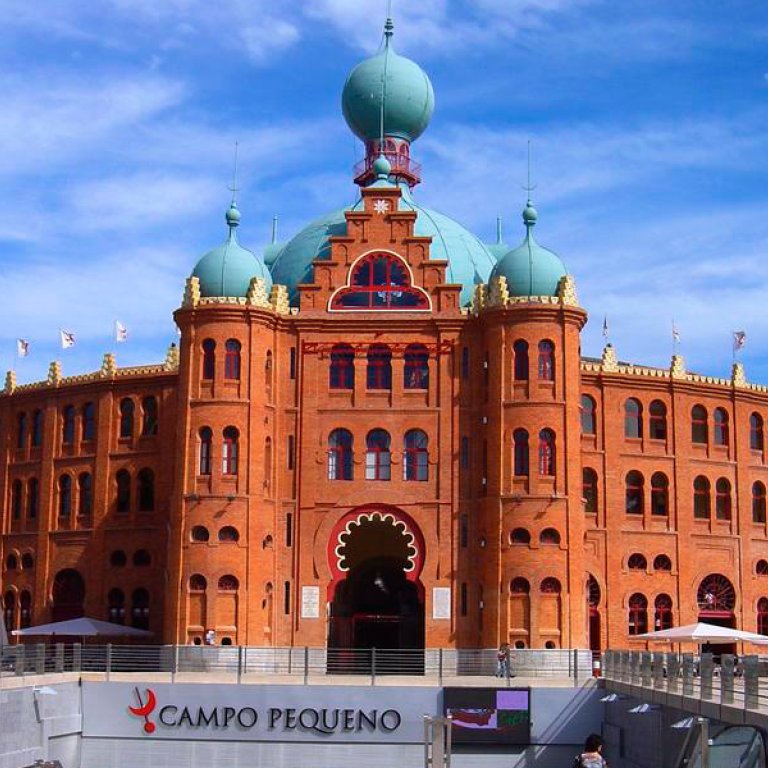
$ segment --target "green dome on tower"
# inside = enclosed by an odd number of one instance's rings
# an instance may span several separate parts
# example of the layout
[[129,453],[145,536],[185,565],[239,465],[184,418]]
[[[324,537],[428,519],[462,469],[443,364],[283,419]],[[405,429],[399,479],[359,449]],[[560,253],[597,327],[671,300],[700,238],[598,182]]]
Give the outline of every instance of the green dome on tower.
[[342,95],[342,107],[344,116],[351,130],[363,141],[371,141],[381,137],[382,99],[384,100],[384,135],[411,142],[423,133],[430,121],[434,108],[434,94],[431,82],[425,72],[413,61],[396,53],[391,44],[393,25],[390,19],[386,21],[384,46],[380,52],[357,65],[346,80]]

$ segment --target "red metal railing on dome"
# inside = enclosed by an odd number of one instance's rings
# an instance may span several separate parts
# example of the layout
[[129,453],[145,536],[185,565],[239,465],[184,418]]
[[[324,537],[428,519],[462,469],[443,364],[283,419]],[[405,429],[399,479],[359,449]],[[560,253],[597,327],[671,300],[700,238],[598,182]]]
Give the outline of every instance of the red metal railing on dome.
[[[411,188],[420,183],[422,166],[407,155],[401,152],[385,150],[384,155],[390,163],[392,170],[392,175],[402,178],[408,183]],[[376,178],[373,168],[373,164],[377,156],[369,153],[364,160],[357,163],[354,168],[354,180],[356,184],[363,185]]]

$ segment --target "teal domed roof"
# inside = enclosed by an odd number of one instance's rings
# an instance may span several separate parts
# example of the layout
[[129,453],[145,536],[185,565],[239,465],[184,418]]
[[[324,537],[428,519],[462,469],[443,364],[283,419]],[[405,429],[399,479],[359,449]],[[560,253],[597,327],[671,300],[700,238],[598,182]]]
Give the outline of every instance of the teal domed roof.
[[491,273],[490,282],[500,276],[506,277],[509,296],[537,296],[556,295],[560,279],[568,273],[561,259],[553,252],[539,245],[534,238],[533,232],[538,216],[537,212],[529,200],[523,212],[523,220],[527,230],[525,238],[519,246],[507,252],[498,262]]
[[201,297],[246,297],[252,277],[259,277],[264,279],[267,292],[271,290],[272,282],[271,276],[262,259],[239,244],[235,231],[240,221],[240,213],[234,201],[226,215],[229,234],[224,242],[203,256],[195,266],[191,276],[199,278]]
[[[407,185],[401,183],[402,196],[399,210],[414,210],[418,215],[415,225],[415,235],[432,237],[430,253],[432,260],[447,260],[446,281],[463,285],[460,301],[463,306],[472,300],[475,285],[487,282],[496,260],[487,247],[473,234],[459,223],[445,215],[418,205],[411,195]],[[307,226],[283,247],[271,267],[273,282],[288,286],[291,302],[295,304],[298,300],[297,284],[313,281],[312,261],[316,258],[330,259],[330,248],[329,237],[346,234],[346,221],[343,208],[314,221]],[[359,200],[350,210],[359,210],[362,204]]]
[[389,19],[385,28],[385,44],[380,52],[357,65],[346,80],[342,95],[342,107],[344,116],[351,130],[363,141],[370,141],[381,136],[382,98],[384,101],[384,135],[405,140],[411,142],[424,132],[430,121],[434,108],[434,94],[431,82],[425,72],[413,61],[396,53],[391,45],[392,23]]

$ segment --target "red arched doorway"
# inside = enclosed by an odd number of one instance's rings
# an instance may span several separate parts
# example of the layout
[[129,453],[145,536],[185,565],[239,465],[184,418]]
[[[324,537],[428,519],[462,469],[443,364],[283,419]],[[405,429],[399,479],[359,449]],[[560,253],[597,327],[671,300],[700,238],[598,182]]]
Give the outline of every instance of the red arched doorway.
[[598,582],[592,574],[589,573],[587,583],[587,605],[588,625],[589,647],[593,653],[599,653],[601,650],[601,619],[599,611],[599,606],[601,598],[601,591]]
[[52,593],[52,621],[60,621],[81,617],[84,615],[85,583],[80,573],[73,569],[64,569],[56,574],[53,584]]
[[[728,578],[720,574],[710,574],[701,581],[697,591],[698,621],[724,627],[735,628],[736,624],[735,617],[736,592],[734,587]],[[735,644],[724,643],[709,646],[708,650],[715,654],[735,653],[736,649]]]

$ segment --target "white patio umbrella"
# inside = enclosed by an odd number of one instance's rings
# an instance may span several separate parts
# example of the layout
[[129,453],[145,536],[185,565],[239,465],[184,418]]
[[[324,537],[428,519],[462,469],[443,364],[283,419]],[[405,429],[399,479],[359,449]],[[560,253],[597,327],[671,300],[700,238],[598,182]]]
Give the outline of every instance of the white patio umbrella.
[[639,635],[636,638],[652,641],[666,641],[675,643],[694,642],[699,644],[712,643],[722,643],[745,642],[760,645],[768,645],[768,636],[746,631],[699,622],[697,623]]
[[85,617],[81,617],[12,631],[14,636],[45,636],[98,637],[140,637],[147,638],[153,636],[152,632]]

